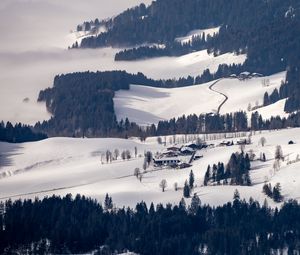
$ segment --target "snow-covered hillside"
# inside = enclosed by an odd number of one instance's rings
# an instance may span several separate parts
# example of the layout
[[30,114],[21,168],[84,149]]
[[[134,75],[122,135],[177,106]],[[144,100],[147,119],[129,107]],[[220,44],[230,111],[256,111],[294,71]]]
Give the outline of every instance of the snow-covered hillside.
[[[225,113],[243,110],[247,110],[249,103],[254,107],[257,103],[262,106],[263,100],[263,96],[266,91],[270,94],[275,88],[279,88],[282,80],[285,80],[285,71],[268,77],[254,78],[247,80],[229,79],[222,79],[213,86],[214,91],[210,90],[210,85],[214,84],[215,81],[204,84],[187,87],[170,89],[158,88],[152,88],[144,86],[132,85],[129,91],[118,91],[114,99],[116,113],[119,120],[127,118],[142,125],[156,123],[160,120],[168,120],[172,118],[195,113],[196,114],[216,112],[219,106],[224,100],[224,96],[216,92],[220,92],[228,96],[228,99],[222,107],[220,113]],[[273,105],[257,109],[265,118],[269,118],[271,114],[285,116],[284,110],[284,99]],[[269,84],[267,87],[262,85],[264,80],[269,80]]]
[[[197,188],[193,191],[198,194],[203,202],[213,205],[221,204],[232,199],[233,192],[236,188],[241,192],[241,197],[247,199],[251,196],[262,203],[266,197],[261,191],[265,180],[270,181],[273,185],[277,182],[281,182],[282,192],[286,199],[294,198],[300,200],[300,174],[299,169],[300,163],[286,164],[287,160],[295,160],[300,151],[300,129],[285,129],[287,130],[257,133],[252,136],[252,144],[246,146],[246,151],[252,149],[258,157],[262,151],[266,154],[267,162],[256,161],[252,163],[251,175],[253,186],[249,187],[233,186],[214,186],[202,187],[204,175],[208,164],[222,162],[227,163],[231,153],[238,151],[240,147],[236,145],[229,147],[217,147],[199,151],[204,157],[194,162],[191,168],[172,170],[168,169],[152,171],[154,166],[148,167],[148,172],[144,174],[141,183],[133,174],[135,167],[143,168],[143,156],[124,161],[120,159],[107,164],[105,160],[102,165],[100,155],[108,149],[112,151],[117,147],[120,151],[128,149],[134,155],[133,151],[136,145],[139,154],[143,155],[145,150],[150,150],[154,153],[166,148],[162,145],[158,145],[156,138],[148,138],[144,144],[137,139],[128,140],[118,139],[87,139],[53,138],[38,142],[19,144],[0,143],[1,161],[3,165],[0,170],[2,174],[6,172],[8,176],[0,178],[0,190],[1,198],[23,198],[56,194],[79,193],[97,198],[102,201],[106,193],[112,195],[115,203],[119,206],[127,205],[134,206],[136,202],[143,200],[147,202],[178,203],[182,196],[182,190],[174,191],[173,185],[176,181],[182,187],[192,168],[195,175]],[[277,144],[282,146],[283,152],[286,157],[286,161],[281,163],[281,169],[277,172],[273,171],[274,153]],[[166,192],[162,193],[159,187],[159,182],[166,178],[168,185]],[[263,147],[259,144],[259,140],[263,135],[268,143]],[[213,140],[208,142],[217,145],[223,140],[221,134],[212,138],[220,136],[221,140]],[[295,141],[294,145],[287,145],[290,140]],[[165,139],[169,145],[169,138]],[[238,139],[229,138],[229,141]],[[272,201],[268,200],[272,206]]]
[[186,36],[176,38],[175,40],[178,42],[182,43],[180,44],[188,43],[192,41],[193,37],[202,37],[203,33],[205,37],[206,40],[208,36],[214,37],[213,36],[219,33],[220,27],[221,26],[207,29],[198,29],[190,31]]

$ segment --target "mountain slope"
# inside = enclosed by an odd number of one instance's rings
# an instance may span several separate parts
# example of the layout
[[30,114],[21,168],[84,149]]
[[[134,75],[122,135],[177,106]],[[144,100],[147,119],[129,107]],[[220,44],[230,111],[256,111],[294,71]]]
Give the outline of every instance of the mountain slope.
[[[138,202],[142,201],[158,203],[178,203],[182,197],[182,190],[174,191],[173,184],[178,181],[179,187],[183,187],[184,181],[188,178],[190,170],[193,169],[197,186],[194,191],[199,195],[203,203],[208,203],[212,205],[219,205],[232,200],[234,190],[238,189],[242,198],[249,199],[250,196],[262,203],[266,197],[270,205],[276,205],[262,193],[262,187],[265,180],[269,181],[273,186],[280,181],[285,200],[292,199],[300,199],[299,181],[300,183],[299,162],[287,165],[287,160],[295,160],[300,151],[299,128],[269,132],[255,133],[252,137],[252,144],[246,146],[246,151],[252,149],[259,159],[260,152],[266,153],[267,162],[255,161],[251,163],[252,167],[250,174],[253,186],[212,186],[202,187],[204,175],[208,164],[212,165],[219,161],[227,163],[231,154],[239,150],[239,146],[209,148],[200,152],[205,157],[194,162],[191,168],[176,170],[167,169],[152,171],[153,167],[148,168],[148,172],[144,174],[141,183],[133,174],[136,167],[142,168],[143,156],[124,161],[120,159],[107,164],[104,157],[101,165],[101,154],[105,154],[106,150],[112,151],[117,147],[120,151],[129,149],[134,156],[134,146],[138,148],[138,155],[143,154],[145,150],[150,150],[154,153],[165,149],[164,145],[159,145],[155,138],[149,138],[144,144],[135,139],[131,140],[115,139],[87,139],[53,138],[38,142],[19,144],[0,143],[0,151],[5,158],[6,165],[2,166],[1,173],[7,172],[6,177],[0,178],[0,191],[2,199],[12,197],[13,199],[57,194],[62,195],[69,193],[75,194],[79,193],[93,197],[103,201],[105,194],[109,192],[117,206],[134,206]],[[281,169],[274,172],[273,167],[275,148],[278,144],[282,146],[283,153],[286,157],[286,161],[281,163]],[[162,193],[158,184],[162,179],[166,179],[168,184],[166,192]],[[208,143],[218,144],[224,139],[222,134],[207,136],[213,139],[219,136],[219,140],[209,140]],[[263,135],[266,139],[266,145],[262,148],[258,141]],[[295,145],[287,145],[290,140],[294,141]],[[177,135],[179,142],[183,136]],[[228,141],[240,139],[229,138]]]
[[[124,119],[127,117],[132,121],[142,125],[156,123],[160,120],[168,120],[174,117],[179,117],[183,115],[217,112],[218,107],[224,100],[223,96],[209,89],[209,87],[213,82],[188,87],[171,89],[151,88],[142,86],[132,85],[128,91],[121,90],[117,92],[114,98],[114,102],[116,114],[119,120]],[[262,105],[264,93],[267,91],[269,94],[276,88],[280,88],[281,82],[285,80],[286,72],[282,72],[268,77],[257,78],[241,81],[237,79],[223,79],[216,83],[214,90],[221,92],[227,95],[228,99],[222,107],[220,113],[223,114],[242,110],[246,111],[250,102],[253,108],[258,100],[258,105]],[[276,115],[284,115],[283,106],[282,109],[277,109],[273,113]],[[262,117],[269,117],[268,112],[263,111],[264,107],[257,110],[264,115]],[[263,87],[262,81],[267,79],[271,84],[267,87]]]

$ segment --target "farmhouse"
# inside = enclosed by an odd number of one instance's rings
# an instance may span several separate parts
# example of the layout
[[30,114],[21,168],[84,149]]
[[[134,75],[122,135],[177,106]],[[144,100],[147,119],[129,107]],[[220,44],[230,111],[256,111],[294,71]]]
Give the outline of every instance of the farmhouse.
[[250,79],[251,78],[251,74],[248,72],[242,72],[241,74],[240,72],[239,79],[241,80]]
[[252,73],[252,77],[256,78],[263,77],[263,75],[259,73]]
[[181,149],[175,146],[171,147],[169,147],[168,146],[167,151],[172,151],[176,152],[180,150]]
[[194,149],[193,149],[189,147],[185,146],[186,147],[182,147],[180,150],[181,153],[185,155],[190,155],[194,153]]
[[156,166],[171,166],[178,165],[181,161],[180,162],[179,158],[175,157],[162,157],[164,158],[154,159],[153,159],[155,167]]

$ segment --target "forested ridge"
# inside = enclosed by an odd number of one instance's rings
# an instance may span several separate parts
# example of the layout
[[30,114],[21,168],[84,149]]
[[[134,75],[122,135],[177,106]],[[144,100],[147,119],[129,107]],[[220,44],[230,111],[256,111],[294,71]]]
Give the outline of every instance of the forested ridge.
[[47,134],[40,132],[36,132],[33,127],[19,123],[18,123],[14,125],[10,122],[7,122],[5,125],[3,121],[1,121],[0,124],[0,141],[2,141],[12,143],[21,143],[26,142],[37,141],[42,140],[47,138]]
[[[248,57],[245,65],[249,70],[268,74],[285,69],[295,52],[299,52],[299,29],[300,15],[299,2],[295,0],[282,1],[278,0],[266,1],[262,0],[244,1],[231,0],[227,1],[221,0],[157,0],[147,7],[143,4],[134,8],[129,9],[106,22],[108,31],[95,37],[84,38],[80,47],[87,48],[110,46],[121,46],[130,47],[148,43],[166,44],[166,49],[154,48],[146,47],[140,49],[134,54],[135,58],[160,55],[183,54],[193,50],[205,49],[216,54],[228,52],[247,53]],[[174,41],[176,37],[183,36],[192,30],[209,28],[221,26],[219,33],[215,36],[207,39],[201,38],[195,38],[195,42],[181,47]],[[134,52],[128,52],[128,54],[117,55],[117,59],[125,59]]]
[[233,202],[228,202],[222,206],[212,207],[208,205],[201,205],[201,201],[197,195],[193,196],[189,207],[183,199],[178,205],[147,205],[143,202],[137,204],[135,209],[110,207],[113,201],[105,201],[104,206],[89,198],[78,195],[74,198],[70,195],[62,198],[54,196],[38,200],[27,200],[7,201],[0,206],[4,211],[0,218],[0,254],[22,254],[26,253],[35,254],[48,254],[53,253],[60,254],[81,253],[91,251],[99,251],[95,254],[115,254],[112,252],[121,252],[127,249],[142,255],[164,254],[180,255],[187,254],[191,255],[196,254],[272,254],[285,251],[289,254],[297,254],[300,249],[300,205],[295,201],[290,201],[284,204],[280,210],[269,208],[266,203],[262,206],[251,198],[249,202],[240,199],[237,191],[235,193]]
[[[208,70],[201,76],[166,80],[153,80],[148,78],[141,73],[135,74],[129,74],[124,71],[90,72],[74,73],[56,76],[52,88],[48,88],[40,92],[38,100],[46,102],[47,109],[53,116],[50,120],[36,123],[35,130],[46,133],[51,136],[56,136],[58,135],[80,137],[84,136],[91,137],[121,137],[126,138],[130,136],[140,137],[143,139],[149,136],[170,135],[181,133],[189,134],[202,133],[223,132],[246,131],[250,129],[254,130],[279,129],[289,127],[300,127],[299,113],[296,113],[287,118],[281,118],[275,116],[268,120],[263,120],[261,116],[257,113],[253,113],[250,120],[251,125],[249,129],[247,113],[243,111],[221,115],[213,114],[207,114],[183,116],[165,121],[159,121],[158,126],[152,125],[143,128],[127,119],[118,122],[115,113],[113,99],[115,91],[122,89],[129,89],[130,84],[136,84],[148,86],[163,87],[179,87],[192,85],[211,80],[226,74],[229,75],[231,69],[239,70],[240,66],[234,65],[230,67],[222,64],[213,76]],[[264,103],[267,105],[275,102],[281,98],[287,98],[291,94],[294,96],[286,102],[289,104],[293,98],[297,98],[297,94],[293,94],[294,90],[289,88],[293,83],[288,82],[282,85],[279,92],[276,89],[269,97],[266,93]],[[288,81],[294,77],[290,70],[288,73]],[[291,109],[287,107],[286,112],[293,112],[297,104]]]
[[[238,73],[242,71],[257,72],[267,75],[286,70],[288,70],[287,81],[282,98],[288,98],[284,111],[293,112],[300,109],[300,91],[299,87],[300,67],[300,11],[300,3],[296,0],[289,0],[285,1],[277,0],[266,1],[262,0],[248,0],[244,1],[232,0],[227,1],[223,0],[158,0],[147,6],[143,4],[127,10],[115,17],[101,23],[107,27],[107,32],[101,34],[96,37],[85,38],[82,42],[80,48],[91,48],[109,46],[120,46],[128,48],[116,54],[115,60],[133,60],[144,58],[162,56],[176,56],[199,50],[206,49],[210,53],[216,55],[228,52],[233,52],[237,54],[248,54],[245,63],[237,68],[229,67],[227,72],[219,76],[224,77],[230,73]],[[220,26],[219,33],[212,37],[203,35],[194,37],[191,42],[184,44],[176,42],[175,38],[185,35],[193,29],[203,29]],[[155,46],[139,46],[147,43]],[[158,47],[157,44],[164,44],[166,47]]]

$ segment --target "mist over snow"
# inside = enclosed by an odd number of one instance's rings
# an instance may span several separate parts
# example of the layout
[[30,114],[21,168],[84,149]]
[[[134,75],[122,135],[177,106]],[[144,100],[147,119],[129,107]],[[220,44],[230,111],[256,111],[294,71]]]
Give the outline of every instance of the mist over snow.
[[163,57],[154,59],[131,62],[114,62],[114,56],[118,49],[107,48],[103,49],[66,50],[74,42],[69,33],[76,28],[77,24],[97,18],[101,19],[114,16],[128,8],[143,2],[149,4],[150,0],[114,0],[110,1],[98,0],[0,0],[0,31],[1,35],[0,46],[0,119],[5,121],[18,122],[33,124],[51,117],[44,104],[37,103],[38,94],[40,90],[51,86],[55,75],[63,73],[80,71],[115,70],[125,70],[132,73],[141,72],[152,78],[176,78],[189,75],[199,75],[206,67],[215,72],[219,64],[226,63],[241,63],[245,61],[246,55],[236,56],[230,53],[215,57],[208,55],[205,51],[197,52],[180,57]]
[[[97,18],[102,19],[116,15],[126,9],[142,2],[149,4],[150,0],[113,0],[111,1],[103,0],[0,0],[0,32],[1,36],[0,45],[0,119],[7,121],[28,123],[33,124],[37,121],[49,118],[51,116],[47,112],[45,106],[36,102],[39,91],[44,88],[51,86],[54,76],[60,73],[92,69],[96,71],[97,65],[103,58],[103,52],[94,51],[74,52],[66,50],[69,45],[73,43],[68,35],[72,29],[76,28],[76,25],[84,21]],[[30,100],[25,103],[22,101],[27,98]]]

